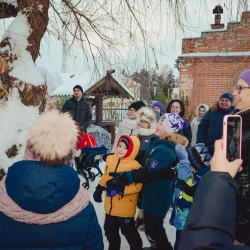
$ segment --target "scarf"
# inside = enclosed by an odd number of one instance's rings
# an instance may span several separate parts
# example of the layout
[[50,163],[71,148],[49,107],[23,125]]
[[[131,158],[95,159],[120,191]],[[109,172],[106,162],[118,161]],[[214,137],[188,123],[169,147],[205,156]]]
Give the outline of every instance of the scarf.
[[139,131],[140,135],[147,136],[154,134],[155,134],[155,129],[150,128],[148,129],[142,128],[140,127]]
[[16,221],[29,224],[45,225],[53,223],[58,223],[69,219],[75,216],[81,212],[89,203],[89,199],[88,192],[80,185],[79,190],[73,199],[68,203],[61,208],[56,211],[52,213],[46,214],[40,214],[24,210],[19,206],[8,196],[5,183],[6,176],[5,175],[0,184],[0,212],[4,213],[7,216],[11,218]]

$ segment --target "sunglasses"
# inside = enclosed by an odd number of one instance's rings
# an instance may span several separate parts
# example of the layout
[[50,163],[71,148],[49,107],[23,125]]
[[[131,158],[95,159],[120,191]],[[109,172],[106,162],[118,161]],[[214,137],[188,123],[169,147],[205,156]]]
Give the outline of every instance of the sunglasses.
[[237,89],[237,93],[240,94],[242,89],[250,89],[250,87],[248,87],[240,85],[236,85],[235,88],[236,91]]

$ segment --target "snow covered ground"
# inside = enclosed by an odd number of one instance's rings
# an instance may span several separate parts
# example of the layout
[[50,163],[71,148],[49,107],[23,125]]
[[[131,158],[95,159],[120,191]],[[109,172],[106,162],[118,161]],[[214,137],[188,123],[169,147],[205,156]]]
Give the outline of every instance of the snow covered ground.
[[[105,237],[103,228],[105,216],[104,205],[104,203],[96,203],[93,199],[93,193],[100,179],[100,176],[97,176],[94,182],[90,181],[90,187],[88,191],[89,191],[90,199],[94,206],[97,214],[99,223],[103,231],[103,236],[105,248],[105,250],[108,249],[108,243],[106,237]],[[175,228],[168,223],[170,215],[171,215],[171,211],[169,211],[166,218],[165,219],[164,226],[166,230],[169,240],[173,246],[175,239]],[[129,246],[124,236],[120,233],[121,237],[121,250],[128,250]],[[150,245],[146,237],[144,232],[140,232],[141,237],[143,241],[143,246],[146,247]],[[105,162],[100,162],[99,166],[102,171],[103,171],[105,164]],[[84,182],[84,179],[80,176],[81,181]],[[93,167],[93,172],[97,172]],[[103,199],[104,201],[104,196]]]

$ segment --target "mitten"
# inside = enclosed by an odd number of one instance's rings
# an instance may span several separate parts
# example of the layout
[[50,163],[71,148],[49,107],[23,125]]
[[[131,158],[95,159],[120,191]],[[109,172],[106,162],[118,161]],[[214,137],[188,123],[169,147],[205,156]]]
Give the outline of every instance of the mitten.
[[114,196],[117,194],[122,195],[123,197],[124,193],[124,186],[107,186],[106,190],[107,194],[107,196],[113,197]]
[[183,127],[184,129],[189,127],[190,125],[188,120],[186,119],[184,119]]
[[177,173],[178,171],[178,179],[182,180],[186,182],[191,176],[193,172],[189,164],[184,164],[186,165],[179,165],[178,168]]
[[178,145],[178,143],[175,147],[175,151],[178,159],[179,164],[182,165],[186,164],[190,165],[190,161],[188,159],[188,154],[185,148],[186,147],[181,146],[183,145]]
[[126,172],[123,172],[117,173],[112,172],[108,174],[113,177],[115,177],[106,182],[106,185],[109,186],[124,186],[128,185],[128,182],[126,178]]
[[102,201],[102,193],[105,188],[105,187],[102,186],[98,184],[98,186],[96,188],[95,192],[93,193],[93,197],[95,201],[96,202],[101,203]]

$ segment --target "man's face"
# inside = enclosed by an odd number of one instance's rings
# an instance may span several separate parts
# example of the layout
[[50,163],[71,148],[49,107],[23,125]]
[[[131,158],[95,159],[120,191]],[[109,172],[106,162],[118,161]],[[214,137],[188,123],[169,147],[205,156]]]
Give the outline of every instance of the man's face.
[[74,96],[76,98],[78,98],[82,97],[82,93],[80,89],[76,88],[73,90]]
[[232,105],[232,103],[226,98],[221,98],[219,101],[219,107],[222,109],[229,109]]

